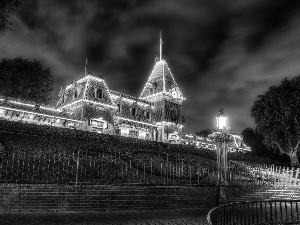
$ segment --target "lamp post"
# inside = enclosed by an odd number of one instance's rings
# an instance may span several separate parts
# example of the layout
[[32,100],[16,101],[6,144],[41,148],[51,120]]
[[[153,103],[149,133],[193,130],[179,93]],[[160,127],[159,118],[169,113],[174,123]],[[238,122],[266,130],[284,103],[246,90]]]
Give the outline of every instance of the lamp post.
[[[217,131],[214,135],[215,140],[216,144],[217,162],[217,195],[216,204],[218,207],[220,201],[221,193],[222,174],[223,174],[223,177],[224,185],[227,185],[227,162],[228,144],[229,140],[230,142],[229,128],[227,125],[227,120],[228,118],[224,112],[225,111],[221,108],[216,118],[217,120]],[[224,198],[225,196],[223,192]]]
[[222,131],[224,127],[227,128],[227,120],[228,118],[224,112],[225,111],[221,108],[216,118],[217,120],[217,127],[218,131]]

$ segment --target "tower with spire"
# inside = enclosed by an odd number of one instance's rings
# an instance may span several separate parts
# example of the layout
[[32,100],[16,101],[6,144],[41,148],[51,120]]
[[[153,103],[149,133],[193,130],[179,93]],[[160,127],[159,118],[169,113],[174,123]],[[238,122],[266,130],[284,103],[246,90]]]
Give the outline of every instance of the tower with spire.
[[160,31],[159,59],[157,56],[154,67],[142,91],[139,98],[115,91],[109,89],[102,76],[89,72],[87,67],[88,61],[86,57],[85,68],[83,76],[70,84],[64,89],[62,88],[59,94],[59,100],[56,108],[71,115],[76,119],[82,121],[82,127],[87,130],[142,139],[170,143],[170,142],[181,143],[182,129],[184,121],[182,114],[182,103],[185,99],[182,94],[166,61],[163,57],[162,52],[163,43]]
[[162,44],[163,44],[161,32],[160,33],[160,55],[159,60],[157,60],[151,73],[141,93],[140,98],[151,102],[154,106],[155,121],[158,128],[157,136],[157,140],[163,142],[170,142],[175,139],[181,141],[183,123],[182,118],[182,103],[185,99],[182,94],[166,61],[162,56]]
[[55,109],[47,107],[14,101],[10,102],[6,99],[0,99],[0,106],[5,103],[5,113],[0,114],[0,118],[4,119],[20,121],[72,129],[77,129],[113,135],[117,135],[145,140],[172,143],[181,143],[182,131],[184,120],[182,113],[182,102],[185,100],[178,86],[166,61],[162,55],[162,37],[160,32],[160,46],[159,57],[156,58],[154,67],[141,93],[140,97],[136,97],[109,89],[103,77],[103,76],[88,71],[87,58],[85,64],[84,73],[59,91],[59,98],[57,103]]

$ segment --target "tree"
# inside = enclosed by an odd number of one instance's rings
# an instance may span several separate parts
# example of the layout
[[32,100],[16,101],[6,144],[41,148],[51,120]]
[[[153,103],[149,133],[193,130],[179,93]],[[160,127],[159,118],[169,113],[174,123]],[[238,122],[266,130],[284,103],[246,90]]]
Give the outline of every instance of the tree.
[[13,59],[3,59],[0,63],[0,96],[16,99],[27,102],[33,102],[37,104],[49,104],[52,99],[53,85],[54,81],[49,68],[43,70],[41,63],[35,60],[34,61],[30,61],[26,59],[18,58]]
[[300,140],[300,75],[290,80],[286,78],[282,80],[280,86],[273,86],[263,95],[259,95],[252,108],[251,109],[251,115],[254,119],[258,133],[262,134],[266,145],[272,148],[277,148],[281,154],[289,155],[292,166],[299,166]]
[[244,143],[251,148],[251,153],[254,155],[267,156],[270,154],[270,150],[267,145],[264,144],[264,136],[260,134],[255,130],[251,128],[247,128],[243,130],[241,134],[243,138]]
[[210,133],[211,135],[215,130],[207,128],[206,129],[202,129],[198,131],[195,131],[195,134],[199,136],[204,138],[206,142],[206,139]]
[[12,29],[10,28],[11,22],[9,21],[9,17],[19,11],[21,6],[22,0],[1,0],[0,3],[0,36],[1,34],[3,35],[8,29]]

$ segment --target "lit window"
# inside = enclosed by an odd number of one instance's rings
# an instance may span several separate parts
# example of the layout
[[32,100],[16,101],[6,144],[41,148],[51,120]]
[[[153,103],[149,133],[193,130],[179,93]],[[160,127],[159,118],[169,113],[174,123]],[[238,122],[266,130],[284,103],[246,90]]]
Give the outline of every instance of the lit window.
[[75,128],[75,124],[73,122],[69,122],[68,124],[67,122],[67,127],[73,129]]
[[108,125],[106,121],[105,121],[101,118],[97,119],[90,119],[90,123],[91,127],[97,129],[103,129],[101,130],[106,129],[108,128]]
[[138,136],[138,131],[136,130],[129,130],[129,136],[136,137]]
[[94,94],[97,96],[94,96],[98,99],[102,99],[103,98],[103,94],[102,89],[97,89],[96,93]]

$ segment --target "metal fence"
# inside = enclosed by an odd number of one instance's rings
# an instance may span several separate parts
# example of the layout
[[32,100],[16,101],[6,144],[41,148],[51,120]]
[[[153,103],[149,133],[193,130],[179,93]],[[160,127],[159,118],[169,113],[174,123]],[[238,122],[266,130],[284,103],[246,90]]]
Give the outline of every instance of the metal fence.
[[169,160],[158,162],[152,159],[146,160],[137,160],[129,159],[118,152],[104,153],[98,153],[90,154],[78,152],[74,152],[74,154],[48,154],[44,152],[33,154],[29,151],[20,152],[16,151],[5,155],[0,156],[0,182],[11,183],[44,183],[67,184],[129,184],[133,183],[144,184],[171,185],[205,184],[213,183],[216,176],[216,172],[214,164],[210,163],[205,165],[186,163],[182,161],[173,161]]
[[[45,136],[17,134],[6,132],[1,132],[0,139],[5,148],[0,146],[0,182],[13,183],[44,183],[67,184],[130,184],[173,185],[200,185],[209,186],[217,184],[217,174],[216,161],[211,158],[212,154],[210,151],[208,156],[205,151],[201,154],[189,153],[186,148],[183,152],[171,151],[162,147],[157,149],[158,145],[145,144],[145,140],[140,143],[128,141],[128,143],[119,139],[110,139],[99,141],[95,143],[90,143],[86,141],[75,140],[71,140],[62,136],[62,138],[46,138]],[[269,185],[281,185],[285,186],[296,185],[300,185],[300,168],[284,167],[277,167],[273,165],[267,165],[250,163],[230,160],[228,163],[228,169],[227,178],[229,186],[234,185],[245,184],[254,186]]]
[[300,167],[277,166],[273,164],[272,165],[264,164],[258,164],[246,162],[236,161],[231,161],[230,163],[235,165],[232,167],[239,168],[244,171],[247,171],[247,177],[251,178],[254,184],[261,184],[279,186],[296,186],[300,185]]
[[300,200],[277,200],[275,201],[253,201],[249,202],[233,203],[225,205],[220,206],[213,209],[209,212],[207,217],[207,221],[209,225],[254,225],[261,224],[259,225],[276,224],[300,224],[300,216],[299,214]]
[[[47,149],[43,151],[36,149],[28,149],[21,151],[12,149],[11,151],[0,155],[0,182],[11,183],[44,183],[67,184],[130,184],[134,183],[139,184],[168,185],[202,185],[209,186],[217,184],[217,172],[216,163],[212,161],[192,162],[183,159],[182,155],[173,155],[173,157],[161,156],[156,157],[152,154],[146,157],[140,157],[126,156],[120,152],[93,152],[74,150],[72,154],[65,152],[48,152]],[[299,185],[299,174],[298,170],[288,170],[293,172],[285,173],[279,169],[276,173],[267,167],[256,165],[249,165],[242,162],[230,161],[228,169],[228,180],[229,185],[238,185],[241,183],[246,183],[250,185],[268,185],[278,183]]]

